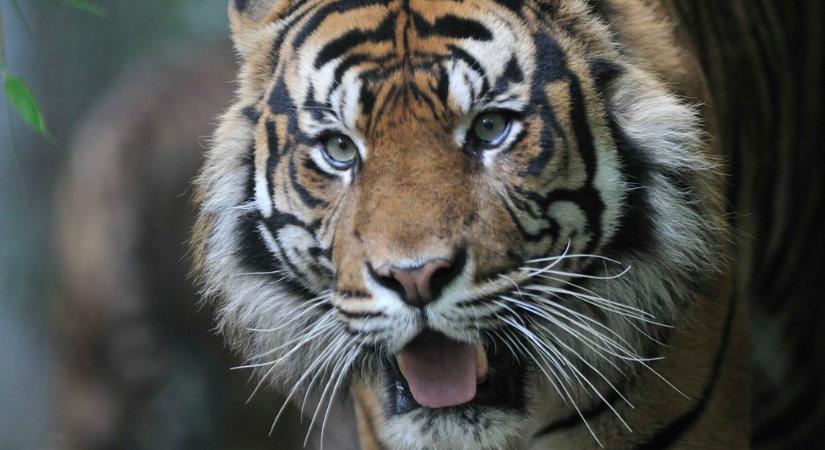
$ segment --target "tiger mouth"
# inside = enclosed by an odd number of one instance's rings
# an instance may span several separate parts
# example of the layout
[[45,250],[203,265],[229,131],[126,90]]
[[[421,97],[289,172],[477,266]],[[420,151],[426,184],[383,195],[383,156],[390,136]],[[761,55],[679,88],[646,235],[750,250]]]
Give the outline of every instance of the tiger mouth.
[[401,415],[417,410],[457,410],[474,407],[485,407],[522,411],[525,405],[524,391],[526,368],[520,361],[516,360],[504,345],[489,341],[473,345],[457,342],[436,331],[426,330],[421,333],[399,352],[386,367],[387,390],[390,403],[390,411],[395,415]]

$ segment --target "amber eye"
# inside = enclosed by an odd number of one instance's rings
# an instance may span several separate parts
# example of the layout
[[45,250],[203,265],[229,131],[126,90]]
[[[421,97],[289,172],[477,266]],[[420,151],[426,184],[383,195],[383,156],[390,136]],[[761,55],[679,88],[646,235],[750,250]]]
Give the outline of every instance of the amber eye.
[[348,137],[340,134],[336,134],[325,137],[322,141],[325,155],[328,161],[337,169],[345,169],[349,168],[357,161],[358,155],[358,150],[356,144]]
[[500,144],[508,137],[511,127],[511,118],[500,112],[487,112],[479,115],[475,120],[472,126],[472,132],[475,139],[484,146],[495,146]]

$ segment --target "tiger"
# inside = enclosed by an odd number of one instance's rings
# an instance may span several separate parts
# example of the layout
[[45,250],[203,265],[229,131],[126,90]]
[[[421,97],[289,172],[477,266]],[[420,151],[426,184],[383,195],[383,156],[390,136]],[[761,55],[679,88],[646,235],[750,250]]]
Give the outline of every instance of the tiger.
[[726,202],[725,154],[718,138],[714,103],[694,43],[678,25],[674,3],[660,0],[235,0],[228,4],[232,36],[240,64],[236,97],[221,118],[194,184],[198,216],[192,234],[193,260],[203,299],[215,305],[218,328],[263,386],[272,386],[303,411],[322,441],[332,405],[350,397],[361,449],[372,449],[748,448],[750,440],[750,337],[748,311],[736,275],[735,247]]

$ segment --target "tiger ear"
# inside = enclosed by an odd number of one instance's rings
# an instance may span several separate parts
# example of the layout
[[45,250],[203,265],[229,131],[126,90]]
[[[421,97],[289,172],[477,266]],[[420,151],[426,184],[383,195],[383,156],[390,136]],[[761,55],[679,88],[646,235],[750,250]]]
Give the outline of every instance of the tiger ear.
[[263,31],[270,24],[278,20],[286,11],[292,0],[230,0],[229,5],[229,15],[232,37],[236,47],[244,58],[256,51],[262,39]]

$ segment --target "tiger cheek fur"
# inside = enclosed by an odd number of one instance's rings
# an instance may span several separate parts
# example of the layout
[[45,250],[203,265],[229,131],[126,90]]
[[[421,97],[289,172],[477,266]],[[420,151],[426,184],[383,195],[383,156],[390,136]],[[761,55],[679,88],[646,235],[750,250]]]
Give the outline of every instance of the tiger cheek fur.
[[[236,0],[230,6],[233,35],[242,63],[238,101],[224,116],[197,182],[200,214],[193,241],[205,294],[221,299],[219,326],[260,375],[295,400],[308,390],[320,396],[311,421],[326,422],[325,406],[347,390],[355,394],[364,446],[410,449],[589,447],[599,443],[624,447],[656,433],[631,434],[653,412],[644,383],[678,384],[682,368],[651,368],[664,352],[661,341],[684,343],[667,356],[709,367],[695,347],[713,348],[733,322],[699,300],[727,289],[723,271],[725,228],[719,194],[722,185],[709,149],[702,140],[697,111],[671,92],[668,86],[693,77],[681,66],[669,28],[657,25],[663,10],[630,0],[616,1],[633,19],[607,26],[584,2]],[[622,27],[648,27],[655,45],[618,50]],[[475,393],[469,401],[457,401],[430,379],[439,372],[447,388]],[[684,402],[678,391],[658,388],[655,398],[671,397],[675,416]],[[441,348],[456,349],[445,361],[426,359]],[[701,388],[688,382],[687,395],[700,395]],[[650,418],[651,431],[666,423]],[[475,371],[475,379],[450,376]],[[642,417],[630,404],[643,404]],[[628,32],[630,46],[640,36]]]

